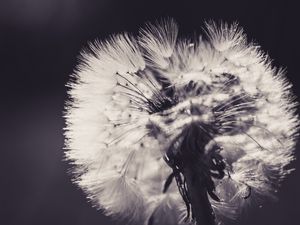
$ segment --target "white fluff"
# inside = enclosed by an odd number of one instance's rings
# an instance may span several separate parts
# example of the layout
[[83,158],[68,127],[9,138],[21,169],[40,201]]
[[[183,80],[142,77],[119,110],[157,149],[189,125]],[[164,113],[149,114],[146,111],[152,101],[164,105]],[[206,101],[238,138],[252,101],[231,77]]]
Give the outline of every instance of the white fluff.
[[[286,79],[283,71],[272,67],[270,59],[259,47],[248,41],[242,29],[237,24],[229,25],[225,23],[218,24],[211,22],[206,24],[207,39],[200,37],[198,41],[181,40],[177,38],[178,28],[174,20],[165,20],[160,23],[150,24],[142,28],[138,37],[133,37],[126,33],[113,36],[107,40],[90,45],[92,53],[82,51],[81,58],[83,62],[78,67],[78,71],[74,73],[75,81],[68,84],[70,88],[66,112],[66,157],[74,166],[75,182],[82,188],[95,205],[104,210],[107,215],[146,225],[150,216],[155,214],[155,223],[174,224],[183,224],[179,208],[184,207],[176,185],[172,184],[167,194],[162,194],[163,185],[171,170],[162,159],[165,150],[172,138],[194,119],[209,121],[211,117],[208,110],[204,116],[192,118],[182,118],[178,112],[189,104],[199,104],[211,108],[235,95],[242,93],[256,100],[250,103],[257,110],[252,113],[237,114],[237,119],[234,123],[228,122],[228,126],[236,126],[240,123],[245,124],[252,124],[247,131],[236,134],[217,135],[214,139],[223,149],[221,153],[231,167],[231,178],[226,177],[216,183],[216,193],[223,201],[219,203],[210,200],[219,221],[224,217],[235,218],[252,199],[274,196],[280,183],[291,170],[286,167],[294,158],[293,154],[299,122],[295,112],[295,103],[290,91],[291,85]],[[176,89],[186,85],[192,80],[199,84],[213,87],[216,91],[196,98],[185,93],[180,93],[179,104],[168,110],[175,119],[170,126],[165,126],[165,120],[155,113],[150,115],[145,108],[139,106],[141,94],[148,98],[155,95],[155,85],[159,90],[162,85],[155,81],[153,71],[169,79]],[[239,80],[239,84],[227,90],[226,81],[216,75],[225,73],[234,74]],[[169,137],[161,135],[155,138],[149,134],[148,123],[156,123]],[[252,187],[252,194],[250,198],[244,199],[247,185]],[[223,113],[220,117],[226,119],[226,113],[234,113],[237,108]],[[127,86],[136,91],[128,93]]]
[[107,215],[113,215],[119,219],[124,219],[130,222],[143,222],[145,218],[143,211],[145,211],[145,202],[143,197],[135,181],[127,178],[123,175],[115,174],[110,171],[100,175],[101,171],[97,172],[86,173],[84,176],[82,176],[79,182],[82,188],[88,192],[94,194],[90,196],[92,201],[96,203],[100,203],[100,208],[104,210]]

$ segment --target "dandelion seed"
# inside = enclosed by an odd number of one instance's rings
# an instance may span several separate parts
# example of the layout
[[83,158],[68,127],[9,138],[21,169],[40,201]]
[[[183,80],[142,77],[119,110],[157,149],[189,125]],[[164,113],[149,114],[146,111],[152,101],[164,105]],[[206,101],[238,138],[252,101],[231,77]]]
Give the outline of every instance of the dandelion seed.
[[66,158],[74,164],[75,182],[84,190],[91,201],[108,215],[128,222],[147,225],[168,224],[198,224],[209,225],[222,224],[226,217],[234,219],[253,201],[261,208],[261,202],[266,197],[274,197],[281,182],[291,170],[286,167],[294,158],[293,154],[299,122],[295,112],[296,103],[290,90],[291,84],[286,80],[284,72],[273,67],[267,55],[260,50],[259,46],[247,41],[246,36],[241,28],[236,24],[217,23],[210,22],[206,24],[207,39],[202,37],[197,40],[182,40],[177,37],[178,27],[172,19],[153,24],[148,24],[136,38],[126,33],[113,36],[105,41],[91,44],[90,52],[84,51],[81,55],[82,62],[74,75],[75,81],[70,83],[70,100],[67,104],[66,116]]

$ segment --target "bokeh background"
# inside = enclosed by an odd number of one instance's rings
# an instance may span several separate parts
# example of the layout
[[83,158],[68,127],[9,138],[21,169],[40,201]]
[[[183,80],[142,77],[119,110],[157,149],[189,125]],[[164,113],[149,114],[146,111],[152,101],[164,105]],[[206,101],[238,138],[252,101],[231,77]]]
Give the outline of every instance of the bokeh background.
[[[261,44],[274,60],[274,65],[287,67],[288,77],[293,83],[295,95],[300,96],[299,51],[299,8],[296,3],[284,1],[283,2],[225,1],[200,0],[196,1],[161,1],[89,0],[0,0],[0,97],[0,135],[1,139],[0,158],[0,225],[112,225],[117,223],[104,216],[87,202],[82,191],[72,184],[67,172],[69,167],[63,160],[64,139],[63,134],[64,121],[63,117],[64,103],[67,97],[65,84],[78,61],[77,57],[81,48],[87,46],[87,42],[108,37],[110,34],[126,31],[137,33],[139,27],[146,22],[169,16],[175,18],[180,26],[180,33],[184,36],[200,30],[204,20],[211,19],[229,21],[238,21],[244,28],[249,38]],[[300,225],[299,189],[300,185],[299,160],[291,165],[297,168],[284,182],[278,194],[280,199],[276,202],[267,202],[263,207],[250,209],[234,224],[247,225]],[[299,159],[299,148],[296,153]]]

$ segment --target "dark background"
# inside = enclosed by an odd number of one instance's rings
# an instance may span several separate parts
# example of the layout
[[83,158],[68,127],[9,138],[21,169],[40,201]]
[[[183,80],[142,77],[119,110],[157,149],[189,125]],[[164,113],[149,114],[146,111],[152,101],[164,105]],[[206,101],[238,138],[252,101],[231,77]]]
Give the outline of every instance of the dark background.
[[[156,2],[152,1],[78,0],[0,0],[0,72],[1,76],[0,129],[1,144],[0,167],[0,225],[110,225],[114,223],[90,206],[81,190],[71,183],[69,174],[67,175],[68,165],[62,160],[64,140],[63,133],[64,121],[62,114],[66,97],[66,83],[76,63],[79,50],[95,38],[104,38],[111,34],[126,30],[135,33],[144,22],[168,16],[176,19],[180,26],[182,36],[201,29],[204,19],[220,19],[227,21],[237,20],[244,28],[249,38],[261,44],[274,60],[274,65],[287,67],[289,79],[294,83],[294,92],[300,97],[299,58],[299,7],[295,4],[286,2],[222,1],[164,1]],[[279,201],[266,203],[262,208],[254,208],[246,212],[237,223],[243,225],[263,225],[267,224],[278,225],[297,225],[300,211],[299,202],[299,171],[296,170],[285,180],[279,193]],[[292,165],[299,169],[299,160]],[[299,156],[299,149],[295,155]]]

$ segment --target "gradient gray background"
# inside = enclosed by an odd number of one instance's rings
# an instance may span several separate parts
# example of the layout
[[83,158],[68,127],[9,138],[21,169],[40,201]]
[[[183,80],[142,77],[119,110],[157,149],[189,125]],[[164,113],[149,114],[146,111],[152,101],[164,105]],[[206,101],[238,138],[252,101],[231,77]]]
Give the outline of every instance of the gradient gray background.
[[[299,51],[299,8],[296,4],[270,1],[272,4],[250,1],[238,1],[234,2],[220,1],[171,1],[157,2],[153,1],[77,0],[0,0],[0,57],[1,91],[0,114],[1,122],[0,189],[0,225],[117,225],[90,206],[81,190],[71,183],[67,164],[62,161],[64,140],[62,129],[64,125],[62,114],[66,97],[66,83],[76,63],[79,51],[89,41],[122,31],[137,32],[139,26],[145,22],[168,16],[175,18],[179,24],[181,35],[190,34],[195,30],[199,31],[204,19],[221,19],[229,21],[237,20],[244,28],[249,37],[262,45],[275,61],[275,65],[287,67],[289,79],[294,83],[294,92],[300,97]],[[299,203],[299,171],[295,170],[285,181],[280,189],[278,202],[268,202],[261,209],[255,208],[246,212],[236,224],[245,225],[297,225],[300,212]],[[300,160],[292,164],[299,169]],[[299,156],[299,150],[295,153]]]

